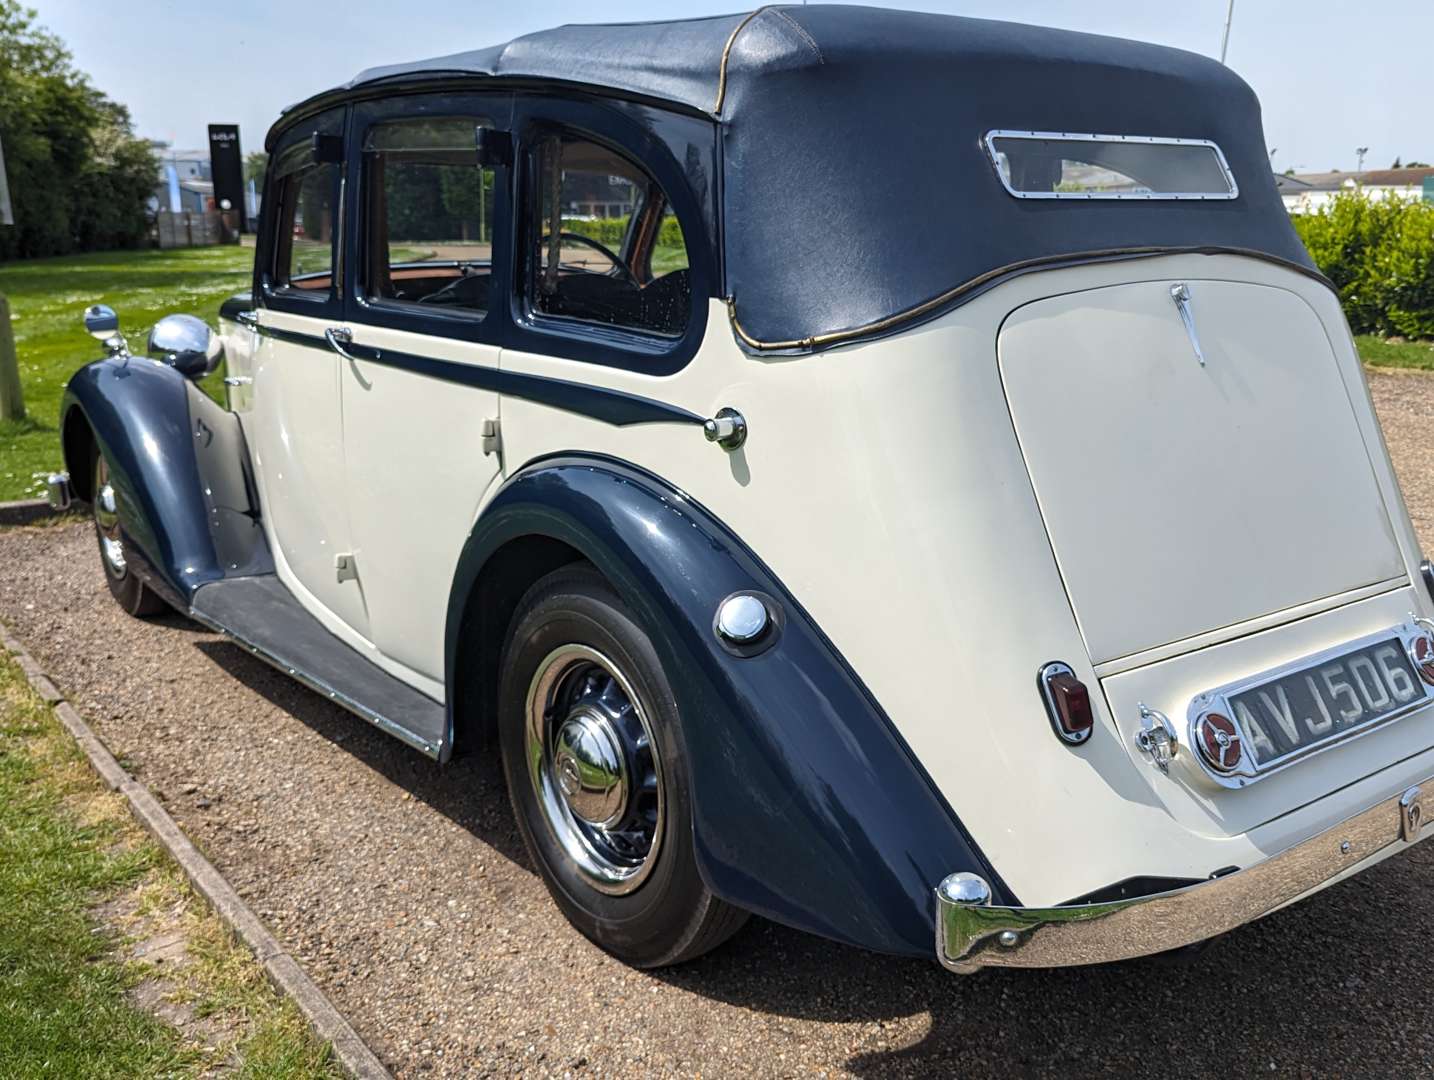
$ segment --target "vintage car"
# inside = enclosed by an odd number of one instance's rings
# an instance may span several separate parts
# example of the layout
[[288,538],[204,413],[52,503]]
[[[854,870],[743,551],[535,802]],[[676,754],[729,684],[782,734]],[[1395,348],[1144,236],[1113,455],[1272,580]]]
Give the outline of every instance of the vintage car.
[[[937,15],[817,5],[647,25],[565,27],[478,51],[372,70],[288,110],[273,128],[252,291],[223,305],[218,333],[184,315],[155,326],[146,357],[130,356],[108,308],[86,315],[111,355],[77,371],[62,406],[65,467],[53,490],[89,502],[112,594],[136,616],[176,607],[442,764],[457,752],[500,753],[520,830],[558,906],[582,933],[632,965],[669,965],[716,947],[752,913],[859,947],[938,959],[954,971],[1095,963],[1191,947],[1364,869],[1421,838],[1421,788],[1434,774],[1434,602],[1336,292],[1311,264],[1275,191],[1255,95],[1223,65],[1180,51],[1083,34]],[[223,408],[199,384],[209,372],[228,386]]]

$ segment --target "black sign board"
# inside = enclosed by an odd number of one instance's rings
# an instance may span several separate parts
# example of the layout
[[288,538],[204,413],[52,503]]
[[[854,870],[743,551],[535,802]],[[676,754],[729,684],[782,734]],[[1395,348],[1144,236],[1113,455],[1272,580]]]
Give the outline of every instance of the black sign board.
[[209,125],[208,130],[215,203],[216,208],[222,212],[234,211],[241,232],[248,232],[244,193],[243,164],[238,125]]

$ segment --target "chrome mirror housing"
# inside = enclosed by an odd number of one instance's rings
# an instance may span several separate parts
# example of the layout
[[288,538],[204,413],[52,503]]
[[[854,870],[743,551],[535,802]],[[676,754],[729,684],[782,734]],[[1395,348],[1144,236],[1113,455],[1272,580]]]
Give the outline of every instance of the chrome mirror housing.
[[203,320],[191,315],[178,314],[164,317],[155,324],[149,336],[148,356],[171,365],[187,377],[195,379],[201,378],[214,370],[223,358],[223,342]]
[[124,340],[119,331],[119,324],[117,315],[113,309],[106,305],[96,304],[87,308],[84,313],[84,323],[86,331],[105,346],[113,355],[125,352]]

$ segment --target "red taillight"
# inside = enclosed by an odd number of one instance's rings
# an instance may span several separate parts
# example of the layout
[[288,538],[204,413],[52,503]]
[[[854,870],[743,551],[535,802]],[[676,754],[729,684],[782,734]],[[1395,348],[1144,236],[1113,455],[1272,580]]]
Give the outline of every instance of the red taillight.
[[1082,743],[1089,737],[1095,723],[1089,692],[1083,683],[1077,679],[1069,666],[1060,662],[1050,662],[1041,669],[1039,683],[1052,725],[1059,737],[1069,743]]
[[1409,650],[1411,658],[1422,679],[1429,684],[1434,685],[1434,640],[1425,634],[1414,639]]
[[1238,727],[1227,717],[1217,712],[1206,712],[1200,717],[1195,726],[1195,741],[1197,748],[1208,764],[1221,773],[1234,772],[1240,764],[1243,754],[1242,741]]

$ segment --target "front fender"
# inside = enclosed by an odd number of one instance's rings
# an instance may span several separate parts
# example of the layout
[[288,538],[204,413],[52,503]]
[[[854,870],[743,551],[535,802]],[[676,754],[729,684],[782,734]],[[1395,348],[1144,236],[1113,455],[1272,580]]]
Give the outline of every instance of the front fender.
[[[618,590],[649,632],[674,690],[692,785],[695,839],[700,871],[713,892],[734,904],[796,928],[878,951],[929,957],[932,950],[936,884],[947,874],[965,869],[988,879],[998,897],[1010,895],[864,686],[782,584],[728,529],[692,500],[652,475],[606,458],[567,457],[536,463],[513,476],[480,516],[461,557],[447,620],[449,702],[455,700],[459,634],[467,601],[489,558],[508,543],[530,535],[556,539],[585,554]],[[775,644],[757,656],[737,657],[721,646],[712,628],[719,601],[741,589],[763,592],[782,605],[785,623]]]
[[68,437],[80,417],[107,461],[118,498],[120,523],[127,561],[146,583],[173,605],[185,611],[196,588],[226,576],[271,572],[272,566],[249,479],[247,451],[238,419],[208,398],[188,379],[166,363],[138,357],[99,360],[80,369],[68,383],[60,410],[67,468],[73,477],[88,477],[92,462],[78,459],[92,446],[87,440]]

